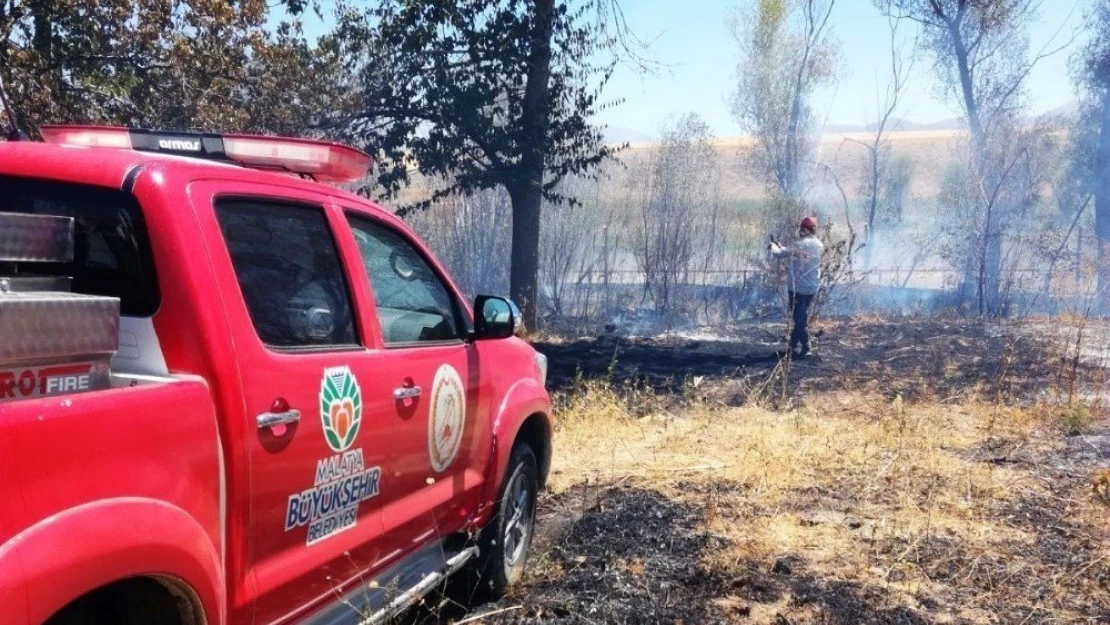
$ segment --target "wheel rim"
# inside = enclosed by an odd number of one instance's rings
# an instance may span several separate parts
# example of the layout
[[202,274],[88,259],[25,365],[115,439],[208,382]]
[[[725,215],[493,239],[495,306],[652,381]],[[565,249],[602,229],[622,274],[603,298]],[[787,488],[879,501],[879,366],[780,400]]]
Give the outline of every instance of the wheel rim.
[[510,569],[516,566],[523,558],[527,550],[528,542],[531,535],[533,522],[532,491],[529,480],[524,472],[520,472],[514,478],[508,490],[506,510],[509,519],[505,525],[503,538],[505,547],[504,552],[505,566]]

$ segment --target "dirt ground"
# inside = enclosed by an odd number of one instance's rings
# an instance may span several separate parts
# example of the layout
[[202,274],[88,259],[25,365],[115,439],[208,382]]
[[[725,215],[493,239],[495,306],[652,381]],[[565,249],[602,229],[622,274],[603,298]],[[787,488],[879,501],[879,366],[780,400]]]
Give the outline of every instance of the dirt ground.
[[1058,321],[1002,326],[958,319],[828,320],[821,324],[816,358],[784,363],[772,354],[782,346],[782,325],[756,324],[728,329],[722,337],[694,335],[639,339],[612,337],[544,341],[536,346],[550,357],[550,380],[560,411],[550,489],[541,497],[539,534],[527,578],[511,597],[441,621],[502,624],[682,623],[833,624],[880,623],[1110,623],[1110,425],[1102,405],[1103,352],[1110,328],[1085,328],[1086,341],[1076,349],[1077,328]]

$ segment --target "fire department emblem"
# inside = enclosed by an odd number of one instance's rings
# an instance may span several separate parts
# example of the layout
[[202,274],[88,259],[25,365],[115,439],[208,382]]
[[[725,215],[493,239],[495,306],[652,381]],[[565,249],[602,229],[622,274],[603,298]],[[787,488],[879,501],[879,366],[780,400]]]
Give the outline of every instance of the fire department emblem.
[[461,443],[465,422],[465,400],[462,381],[456,370],[448,365],[442,365],[438,370],[433,381],[430,406],[428,441],[431,465],[435,472],[441,472],[447,469],[456,457]]
[[324,435],[329,447],[336,452],[342,452],[350,447],[355,440],[361,423],[362,410],[361,391],[354,375],[347,366],[325,369],[320,390],[320,410]]

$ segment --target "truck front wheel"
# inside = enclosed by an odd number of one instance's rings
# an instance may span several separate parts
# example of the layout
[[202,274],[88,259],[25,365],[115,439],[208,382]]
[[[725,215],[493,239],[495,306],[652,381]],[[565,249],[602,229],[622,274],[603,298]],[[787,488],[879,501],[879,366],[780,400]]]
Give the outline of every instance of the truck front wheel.
[[45,625],[184,625],[183,610],[188,608],[171,594],[161,583],[149,578],[132,578],[103,587],[73,602],[49,619]]
[[495,600],[503,596],[507,589],[522,578],[534,535],[539,481],[537,460],[534,452],[529,445],[517,442],[512,451],[505,479],[502,483],[495,516],[482,531],[478,564],[478,590],[483,599]]

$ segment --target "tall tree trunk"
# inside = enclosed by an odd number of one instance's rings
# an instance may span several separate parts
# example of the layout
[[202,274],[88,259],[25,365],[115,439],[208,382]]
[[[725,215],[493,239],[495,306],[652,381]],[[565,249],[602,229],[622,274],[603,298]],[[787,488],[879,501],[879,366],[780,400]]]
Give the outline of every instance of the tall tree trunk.
[[29,3],[33,18],[34,32],[32,36],[32,48],[40,55],[43,65],[49,67],[53,61],[52,51],[53,35],[52,29],[53,17],[53,0],[39,0]]
[[[958,18],[949,22],[950,35],[953,42],[963,101],[969,127],[972,137],[974,163],[979,175],[985,177],[990,187],[993,183],[994,171],[989,161],[987,132],[983,122],[980,104],[975,96],[967,48],[959,28],[963,18]],[[977,280],[978,314],[998,314],[1001,310],[1002,246],[1003,242],[999,219],[993,215],[993,208],[988,205],[980,251],[980,269]]]
[[970,66],[969,53],[960,28],[966,18],[966,8],[961,7],[955,17],[948,21],[949,36],[953,46],[961,88],[961,94],[964,104],[968,122],[976,151],[981,155],[985,148],[986,134],[982,121],[979,103],[975,96]]
[[1095,208],[1096,234],[1098,242],[1098,301],[1100,314],[1106,314],[1110,309],[1110,87],[1103,89],[1102,113],[1097,157],[1095,191]]
[[984,275],[985,283],[983,287],[985,309],[981,307],[980,314],[1000,315],[1002,311],[1001,285],[1002,281],[1001,267],[1002,263],[1002,243],[1001,238],[995,230],[985,244],[983,257],[985,262]]
[[532,27],[526,84],[522,103],[521,128],[524,140],[517,180],[511,182],[509,190],[513,211],[513,237],[511,253],[510,294],[522,309],[525,324],[530,328],[535,328],[538,307],[537,296],[539,236],[545,165],[546,139],[550,110],[549,91],[554,23],[554,0],[535,0],[534,23]]
[[542,202],[542,187],[528,184],[524,184],[509,190],[512,207],[512,232],[510,278],[510,290],[512,299],[520,306],[526,326],[534,330],[537,317],[537,289],[539,260],[540,217]]

